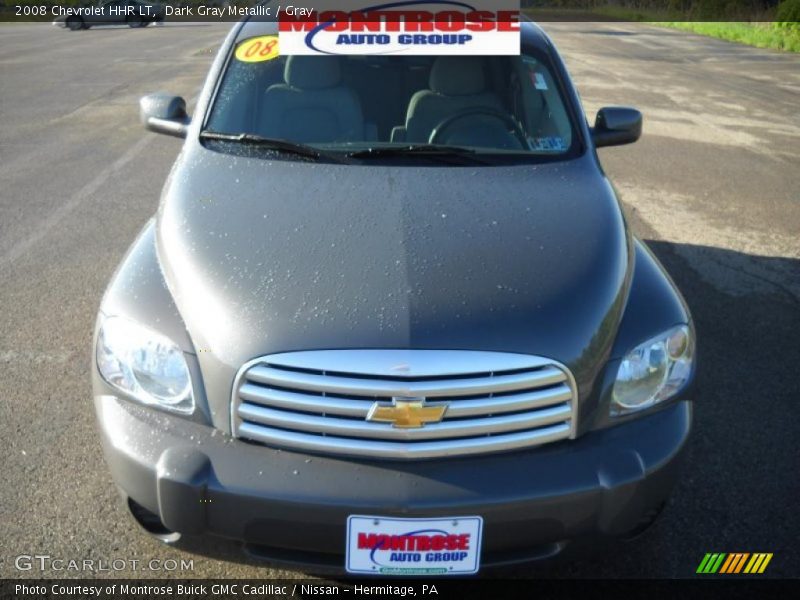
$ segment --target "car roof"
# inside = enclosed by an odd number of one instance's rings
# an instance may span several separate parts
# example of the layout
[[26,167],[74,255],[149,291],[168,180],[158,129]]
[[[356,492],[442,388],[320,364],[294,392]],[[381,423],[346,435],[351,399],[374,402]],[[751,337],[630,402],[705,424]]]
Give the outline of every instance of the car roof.
[[[547,51],[552,45],[548,36],[541,28],[538,24],[523,16],[520,26],[522,43],[542,51]],[[243,24],[236,37],[236,42],[253,37],[264,35],[277,33],[277,23],[274,21],[265,20],[258,18],[248,18],[243,20]]]

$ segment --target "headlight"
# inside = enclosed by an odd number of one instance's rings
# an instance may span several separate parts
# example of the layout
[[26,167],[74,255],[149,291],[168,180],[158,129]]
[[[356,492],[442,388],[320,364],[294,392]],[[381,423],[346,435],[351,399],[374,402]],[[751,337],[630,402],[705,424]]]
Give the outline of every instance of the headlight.
[[668,399],[682,389],[691,376],[694,351],[694,341],[688,326],[683,325],[674,328],[641,344],[626,355],[620,365],[612,394],[611,415],[619,415],[641,410]]
[[144,403],[180,413],[190,413],[195,409],[190,376],[187,364],[179,347],[169,339],[135,322],[119,317],[109,317],[102,322],[98,335],[96,351],[97,365],[102,376],[108,383]]

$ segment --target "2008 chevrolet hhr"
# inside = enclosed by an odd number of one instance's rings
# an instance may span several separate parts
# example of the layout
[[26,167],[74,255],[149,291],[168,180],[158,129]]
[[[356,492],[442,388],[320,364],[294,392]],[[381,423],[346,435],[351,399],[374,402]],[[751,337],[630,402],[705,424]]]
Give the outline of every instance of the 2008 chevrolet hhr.
[[583,542],[633,535],[652,523],[669,494],[690,429],[695,332],[686,305],[653,254],[629,231],[613,188],[601,169],[595,147],[634,142],[641,133],[642,116],[632,108],[603,108],[590,128],[562,61],[546,35],[536,25],[523,22],[518,56],[282,56],[275,50],[276,24],[248,21],[235,25],[216,58],[191,120],[182,99],[162,93],[142,98],[141,112],[146,128],[185,138],[154,219],[146,225],[117,271],[102,302],[95,335],[94,396],[107,462],[134,516],[145,528],[167,540],[190,534],[224,535],[263,559],[373,574],[465,574],[487,567],[551,557]]

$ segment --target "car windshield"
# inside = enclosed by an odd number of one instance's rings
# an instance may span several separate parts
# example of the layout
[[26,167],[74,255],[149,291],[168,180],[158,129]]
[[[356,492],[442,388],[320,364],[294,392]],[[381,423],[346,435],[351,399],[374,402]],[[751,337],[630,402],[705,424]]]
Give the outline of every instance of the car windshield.
[[[232,141],[268,144],[270,139],[301,144],[306,155],[309,147],[329,156],[337,155],[366,159],[403,157],[471,156],[476,163],[493,157],[537,162],[562,159],[577,148],[576,135],[562,93],[545,56],[526,54],[511,56],[272,56],[265,45],[245,41],[238,43],[222,78],[204,129],[207,139],[224,139],[223,133]],[[245,55],[254,46],[256,58]],[[286,157],[300,159],[296,152]]]

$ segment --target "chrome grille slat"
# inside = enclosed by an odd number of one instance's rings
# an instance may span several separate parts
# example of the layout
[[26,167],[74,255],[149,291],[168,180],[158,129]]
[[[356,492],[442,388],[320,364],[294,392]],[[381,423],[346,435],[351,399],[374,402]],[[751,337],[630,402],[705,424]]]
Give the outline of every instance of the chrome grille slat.
[[[351,417],[365,419],[373,401],[357,400],[299,393],[257,386],[251,383],[245,383],[241,386],[239,394],[242,399],[254,404],[295,411]],[[571,397],[572,393],[568,385],[564,383],[552,388],[495,397],[485,396],[480,398],[450,401],[447,414],[450,418],[530,410],[568,401]],[[430,401],[426,405],[435,406],[447,403],[442,401]]]
[[360,400],[345,399],[298,393],[281,390],[260,387],[246,382],[240,389],[240,397],[255,404],[280,408],[297,411],[365,418],[372,402]]
[[250,405],[240,405],[238,412],[240,417],[247,421],[284,429],[289,429],[335,436],[409,441],[439,439],[484,435],[540,427],[563,421],[569,417],[570,411],[569,405],[563,404],[538,410],[534,412],[520,413],[505,416],[449,421],[428,425],[419,429],[410,429],[396,428],[389,424],[350,419],[331,418],[297,413]]
[[[293,352],[267,356],[244,365],[235,379],[231,408],[232,430],[236,437],[289,449],[343,455],[398,459],[429,458],[519,449],[573,437],[576,430],[577,395],[575,383],[569,371],[560,363],[537,356],[477,351],[435,350],[325,350]],[[390,406],[394,397],[420,398],[429,407],[448,405],[441,421],[418,427],[403,428],[366,419],[373,405]]]
[[571,427],[562,423],[535,430],[495,436],[489,436],[459,440],[455,444],[452,440],[416,442],[392,442],[369,440],[358,440],[293,432],[245,423],[239,427],[239,436],[247,439],[281,447],[287,447],[302,451],[337,454],[370,458],[391,459],[403,458],[414,459],[472,455],[510,450],[542,444],[568,438]]
[[[568,385],[562,383],[557,387],[502,396],[476,399],[460,400],[450,402],[447,412],[446,417],[452,418],[511,412],[541,408],[555,404],[567,402],[571,399],[572,393]],[[425,404],[432,406],[444,403],[439,401],[433,401]]]
[[348,395],[389,397],[394,396],[418,396],[433,397],[484,394],[526,389],[559,383],[566,379],[565,373],[554,367],[546,367],[534,371],[518,374],[466,379],[458,379],[454,378],[442,381],[409,382],[400,380],[388,381],[377,379],[359,379],[337,376],[320,375],[284,370],[263,366],[255,366],[246,375],[249,381],[278,387]]

